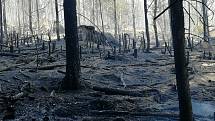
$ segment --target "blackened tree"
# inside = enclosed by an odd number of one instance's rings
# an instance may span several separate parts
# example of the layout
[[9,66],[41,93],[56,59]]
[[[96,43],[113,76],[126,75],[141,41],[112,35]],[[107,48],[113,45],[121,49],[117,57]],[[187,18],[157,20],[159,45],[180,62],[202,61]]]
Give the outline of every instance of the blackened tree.
[[170,0],[170,4],[171,6],[170,10],[171,18],[171,26],[173,42],[174,50],[175,61],[176,75],[177,85],[179,102],[180,114],[180,121],[192,121],[192,108],[190,92],[189,85],[188,77],[187,66],[185,56],[185,36],[184,21],[183,4],[183,0],[179,0],[175,1],[176,0]]
[[80,86],[80,67],[79,48],[78,36],[77,23],[77,19],[76,4],[76,0],[64,0],[64,12],[65,30],[66,49],[66,75],[63,81],[62,88],[68,90],[78,89]]

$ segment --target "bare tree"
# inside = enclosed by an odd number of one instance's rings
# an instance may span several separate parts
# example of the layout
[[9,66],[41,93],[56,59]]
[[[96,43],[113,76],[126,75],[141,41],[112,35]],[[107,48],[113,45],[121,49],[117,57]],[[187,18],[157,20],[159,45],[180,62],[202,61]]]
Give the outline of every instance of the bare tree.
[[170,1],[170,5],[172,5],[171,9],[170,7],[171,19],[171,24],[173,41],[174,51],[175,61],[176,75],[178,94],[179,103],[180,115],[180,121],[192,121],[192,108],[190,92],[189,85],[187,67],[187,65],[185,57],[185,36],[184,21],[183,4],[183,0],[177,0],[179,1],[171,0]]
[[[157,24],[155,19],[154,18],[153,23],[154,31],[156,43],[156,47],[159,47],[160,46],[158,37]],[[157,8],[158,0],[154,0],[154,17],[156,17],[157,13]]]
[[40,18],[39,7],[40,1],[38,0],[36,0],[36,5],[37,19],[37,32],[39,35],[40,27]]
[[202,7],[203,19],[203,23],[204,37],[204,41],[208,41],[209,40],[208,36],[209,38],[209,30],[208,17],[208,12],[206,7],[207,3],[207,0],[202,0]]
[[3,16],[4,30],[4,34],[6,36],[4,36],[7,43],[8,36],[7,29],[7,24],[6,11],[6,6],[5,2],[7,1],[4,0],[3,5],[4,3],[3,10]]
[[[1,28],[0,32],[1,36],[0,34],[0,44],[4,44],[3,43],[3,20],[2,16],[3,18],[2,11],[2,0],[0,0],[0,30]],[[2,50],[2,45],[1,45],[0,50]]]
[[132,0],[132,11],[133,21],[133,25],[134,37],[136,40],[136,22],[135,9],[135,2],[136,1]]
[[79,45],[78,38],[77,21],[76,2],[75,0],[64,0],[64,12],[65,30],[66,48],[66,75],[63,81],[62,87],[64,88],[62,89],[69,89],[69,90],[73,89],[77,89],[80,87],[80,83],[79,81],[80,77],[79,72],[80,74],[80,70]]
[[114,0],[114,21],[115,27],[114,25],[115,29],[114,27],[115,32],[114,35],[116,39],[117,37],[117,28],[118,24],[117,19],[117,11],[116,0]]
[[99,1],[99,9],[101,20],[102,25],[102,29],[103,35],[105,31],[104,27],[104,23],[102,9],[102,5],[101,0],[97,0]]
[[29,9],[29,29],[31,33],[32,36],[33,34],[33,30],[32,17],[32,0],[28,0],[29,7],[28,5]]
[[147,41],[147,45],[146,52],[149,52],[150,50],[150,38],[149,31],[148,18],[148,11],[147,0],[144,0],[144,5],[145,19],[145,28]]
[[60,41],[60,37],[59,26],[59,15],[58,4],[58,0],[55,0],[55,4],[56,18],[56,28],[57,40]]

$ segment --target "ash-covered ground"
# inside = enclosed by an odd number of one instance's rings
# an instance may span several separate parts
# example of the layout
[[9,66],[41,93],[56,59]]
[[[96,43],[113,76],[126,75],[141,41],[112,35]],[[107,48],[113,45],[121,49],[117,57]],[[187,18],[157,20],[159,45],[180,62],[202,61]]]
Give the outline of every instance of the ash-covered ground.
[[[4,56],[0,56],[0,120],[14,112],[14,119],[8,119],[17,121],[21,120],[28,121],[86,121],[177,121],[179,112],[174,66],[174,58],[167,54],[161,54],[161,49],[154,49],[149,53],[144,53],[138,50],[138,58],[134,58],[132,50],[126,53],[117,53],[114,57],[111,52],[111,57],[107,57],[107,50],[100,55],[99,51],[95,49],[92,54],[91,49],[82,49],[81,70],[81,89],[76,91],[62,91],[60,88],[61,82],[64,76],[65,68],[65,49],[63,41],[57,43],[57,49],[48,57],[48,49],[42,50],[40,44],[37,52],[34,45],[22,47],[20,53]],[[215,60],[202,59],[202,52],[195,50],[190,53],[190,62],[188,67],[191,92],[193,103],[193,111],[196,121],[213,121],[215,109]],[[7,100],[5,102],[5,97],[13,97],[17,96],[15,101]],[[24,96],[20,97],[16,95],[24,92]]]

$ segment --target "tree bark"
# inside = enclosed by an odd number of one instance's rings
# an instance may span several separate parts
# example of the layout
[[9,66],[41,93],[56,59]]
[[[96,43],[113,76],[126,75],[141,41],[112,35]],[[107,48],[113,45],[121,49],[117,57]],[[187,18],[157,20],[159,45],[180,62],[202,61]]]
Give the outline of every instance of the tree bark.
[[[84,17],[85,15],[85,0],[82,0],[82,13]],[[82,24],[84,25],[86,21],[86,18],[83,18],[83,23]]]
[[[0,44],[3,44],[3,25],[2,12],[2,0],[0,0],[0,30],[1,28],[0,32],[1,36],[0,34]],[[2,46],[1,45],[0,50],[2,50]]]
[[22,0],[22,6],[21,4],[22,8],[22,20],[23,28],[22,32],[24,33],[22,33],[24,36],[25,32],[25,23],[26,25],[25,20],[25,4],[24,0]]
[[92,8],[91,15],[91,19],[94,25],[95,23],[95,2],[96,1],[92,0]]
[[66,75],[63,81],[62,88],[68,90],[78,89],[80,86],[80,81],[79,83],[80,75],[80,70],[79,45],[78,39],[77,22],[77,18],[76,5],[76,1],[74,0],[64,0],[64,12],[65,30],[66,48]]
[[77,9],[79,14],[77,16],[78,24],[79,27],[81,23],[80,21],[81,19],[79,13],[80,15],[81,11],[80,4],[80,0],[77,0]]
[[21,34],[21,26],[20,13],[20,9],[19,5],[20,1],[18,0],[17,1],[17,7],[19,8],[17,8],[18,22],[18,29],[19,29],[18,33]]
[[203,19],[203,23],[204,37],[204,41],[209,41],[209,37],[208,39],[209,35],[209,29],[208,20],[208,16],[207,9],[205,5],[207,5],[207,0],[202,0],[202,5]]
[[183,2],[182,0],[178,0],[177,2],[174,0],[170,0],[170,5],[172,5],[171,9],[170,7],[171,19],[171,24],[173,41],[174,51],[175,61],[176,75],[178,94],[179,103],[180,115],[180,121],[192,121],[192,108],[190,92],[189,85],[188,77],[187,66],[185,56],[185,38],[184,19],[183,6]]
[[105,33],[104,24],[103,16],[102,9],[102,5],[101,0],[99,0],[99,10],[101,19],[102,29],[103,35]]
[[144,0],[144,5],[145,19],[145,28],[147,40],[147,45],[146,52],[149,52],[150,50],[150,37],[149,32],[148,19],[148,11],[147,4],[147,0]]
[[116,0],[114,0],[114,19],[115,27],[114,25],[115,29],[114,27],[115,32],[114,35],[116,39],[117,37],[117,28],[118,24],[117,19],[117,12],[116,8],[117,10]]
[[40,1],[38,0],[36,0],[36,5],[37,19],[37,34],[41,34],[39,33],[40,31],[40,20],[39,7]]
[[[156,47],[159,47],[160,45],[158,37],[157,25],[156,20],[153,20],[153,24],[155,37],[156,43]],[[154,17],[156,17],[157,13],[157,8],[158,0],[154,0]]]
[[3,18],[4,28],[4,32],[5,36],[4,36],[7,43],[8,37],[7,28],[7,24],[6,11],[6,7],[5,2],[7,1],[4,1],[3,4],[4,4],[3,9]]
[[135,9],[135,2],[136,1],[132,0],[132,9],[133,23],[133,27],[134,37],[136,40],[136,22]]
[[55,0],[55,4],[56,16],[56,31],[57,37],[57,41],[60,41],[60,37],[59,26],[59,17],[58,4],[58,0]]
[[31,35],[33,35],[33,31],[32,18],[32,0],[27,1],[29,2],[29,29],[31,33]]

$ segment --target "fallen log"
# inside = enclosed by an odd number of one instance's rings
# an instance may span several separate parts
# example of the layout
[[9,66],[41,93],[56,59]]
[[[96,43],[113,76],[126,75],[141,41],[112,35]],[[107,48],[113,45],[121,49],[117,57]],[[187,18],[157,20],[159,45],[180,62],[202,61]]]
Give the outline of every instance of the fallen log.
[[179,118],[179,114],[177,113],[160,112],[138,112],[122,111],[107,110],[99,111],[94,111],[96,110],[90,112],[94,115],[102,116],[106,115],[111,116],[123,116],[127,115],[132,116],[146,116],[161,117],[168,117],[175,118]]
[[57,65],[51,65],[38,67],[28,67],[23,69],[31,69],[44,70],[52,70],[59,67],[64,67],[66,65],[64,64],[61,64]]
[[159,63],[142,63],[138,64],[128,64],[116,65],[112,65],[106,66],[107,68],[120,67],[139,67],[137,66],[143,67],[156,66],[166,66],[174,64],[175,63],[158,64]]
[[20,70],[19,73],[23,75],[25,77],[29,79],[31,79],[31,77],[23,72],[23,71]]
[[[45,70],[52,70],[59,67],[63,67],[67,65],[64,64],[61,64],[57,65],[51,65],[39,67],[28,67],[24,69],[32,69]],[[100,69],[109,70],[108,68],[102,68],[91,66],[85,65],[81,65],[82,68],[90,68],[96,70],[96,69]]]
[[25,83],[21,89],[21,92],[13,96],[0,96],[0,105],[1,103],[0,107],[2,107],[2,109],[0,108],[2,111],[3,113],[4,111],[3,116],[4,114],[3,120],[12,119],[16,118],[15,117],[15,105],[17,101],[22,99],[23,98],[28,97],[28,96],[30,93],[31,87],[30,83],[26,83],[26,85]]
[[26,65],[22,63],[20,64],[14,65],[9,67],[3,68],[5,69],[0,70],[0,72],[9,71],[13,69],[13,68],[17,68],[19,66]]
[[0,56],[6,56],[17,57],[21,56],[19,54],[11,53],[2,52],[1,51]]
[[9,46],[5,44],[0,44],[0,46],[4,47],[8,47],[9,49]]
[[92,88],[93,90],[103,92],[108,95],[119,95],[128,96],[139,97],[143,97],[151,95],[155,94],[154,95],[160,94],[160,93],[159,91],[155,89],[153,89],[139,90],[141,91],[137,90],[133,91],[127,90],[116,89],[112,88],[102,87],[93,86]]
[[66,72],[59,70],[57,70],[57,72],[62,74],[66,74]]
[[11,83],[10,82],[9,80],[1,79],[0,77],[0,81],[3,81],[7,83]]

